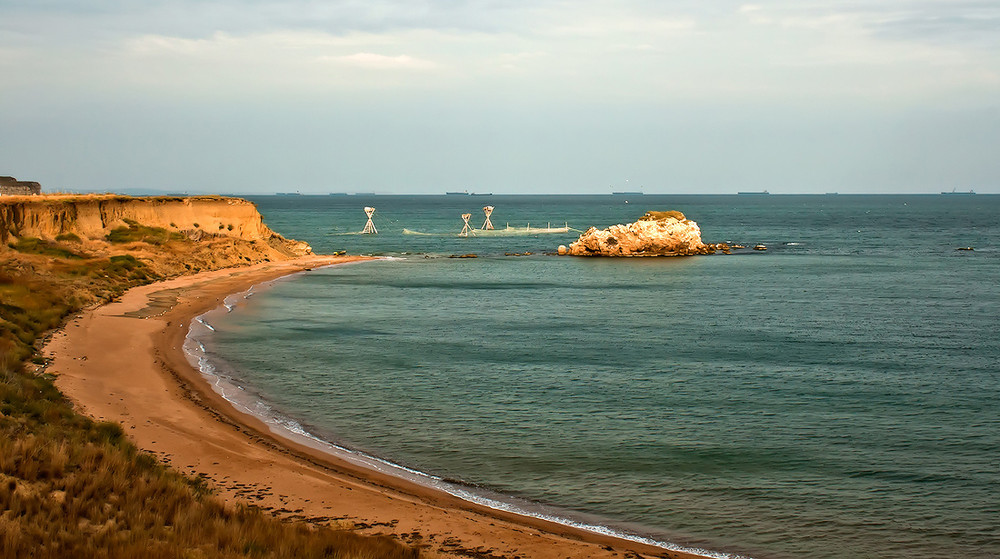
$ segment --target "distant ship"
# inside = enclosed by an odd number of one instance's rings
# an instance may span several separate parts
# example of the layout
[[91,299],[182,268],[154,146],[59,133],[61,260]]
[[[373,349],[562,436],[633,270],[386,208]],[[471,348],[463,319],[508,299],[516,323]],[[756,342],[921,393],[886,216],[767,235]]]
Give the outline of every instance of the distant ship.
[[957,189],[953,189],[953,191],[949,192],[941,192],[942,195],[973,195],[975,194],[974,190],[970,189],[969,191],[957,191]]
[[356,192],[352,195],[359,196],[373,196],[376,194],[373,192]]
[[303,195],[299,192],[277,192],[276,195],[279,196],[300,196]]
[[464,196],[470,195],[469,190],[464,190],[466,191],[462,191],[446,192],[445,194],[450,196],[459,195],[466,195]]
[[329,193],[329,196],[347,196],[347,193],[345,192],[337,192],[333,193]]
[[644,194],[640,191],[616,191],[611,193],[613,194],[611,195],[638,195],[640,196]]
[[766,190],[762,190],[764,191],[742,191],[738,192],[738,195],[767,195],[771,194]]

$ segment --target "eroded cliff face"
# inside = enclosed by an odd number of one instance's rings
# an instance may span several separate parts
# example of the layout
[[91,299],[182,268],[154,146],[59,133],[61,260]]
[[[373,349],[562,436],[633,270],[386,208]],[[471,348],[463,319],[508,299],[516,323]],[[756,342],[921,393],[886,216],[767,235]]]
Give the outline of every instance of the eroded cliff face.
[[717,250],[728,250],[722,246],[702,243],[700,228],[697,223],[688,219],[679,211],[658,212],[650,211],[633,223],[615,225],[605,229],[590,228],[568,247],[561,245],[558,250],[559,255],[588,256],[681,256],[713,253]]
[[285,239],[266,226],[255,205],[243,199],[212,196],[174,197],[139,197],[86,195],[80,196],[0,197],[0,241],[4,244],[21,237],[34,237],[51,240],[62,235],[74,234],[85,240],[103,241],[112,230],[135,223],[148,227],[156,227],[196,240],[207,238],[228,238],[265,243],[277,250],[291,256],[311,253],[311,248],[305,243]]

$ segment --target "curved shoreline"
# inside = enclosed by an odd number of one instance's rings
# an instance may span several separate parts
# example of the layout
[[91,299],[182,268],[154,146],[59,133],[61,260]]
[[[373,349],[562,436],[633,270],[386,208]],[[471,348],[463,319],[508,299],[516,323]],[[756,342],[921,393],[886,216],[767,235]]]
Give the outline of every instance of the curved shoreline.
[[570,528],[674,551],[721,559],[751,559],[744,556],[713,552],[706,550],[689,548],[618,528],[598,520],[587,521],[585,514],[559,510],[544,504],[514,497],[437,476],[431,473],[415,470],[386,458],[371,454],[319,437],[280,410],[276,409],[251,386],[245,388],[230,364],[223,362],[226,373],[220,373],[220,363],[207,355],[205,336],[216,330],[215,325],[241,303],[260,291],[258,287],[268,288],[278,281],[291,277],[284,276],[278,280],[255,284],[248,289],[225,297],[221,305],[194,317],[185,340],[184,351],[190,365],[201,373],[213,390],[239,412],[257,418],[280,440],[293,442],[316,450],[336,461],[343,461],[364,468],[379,471],[401,480],[434,491],[443,492],[475,505],[532,519],[550,522]]
[[363,260],[358,257],[310,257],[187,276],[136,288],[113,303],[86,311],[53,335],[45,350],[53,360],[48,371],[56,375],[56,386],[90,416],[120,422],[135,443],[182,472],[211,478],[225,501],[251,503],[282,516],[349,527],[365,533],[391,534],[424,550],[424,556],[537,557],[542,559],[572,557],[615,557],[626,551],[646,556],[690,559],[705,556],[669,549],[486,506],[413,481],[344,460],[307,443],[278,435],[261,418],[242,412],[213,389],[206,378],[188,362],[183,347],[191,322],[202,314],[223,305],[227,297],[258,284],[317,267]]

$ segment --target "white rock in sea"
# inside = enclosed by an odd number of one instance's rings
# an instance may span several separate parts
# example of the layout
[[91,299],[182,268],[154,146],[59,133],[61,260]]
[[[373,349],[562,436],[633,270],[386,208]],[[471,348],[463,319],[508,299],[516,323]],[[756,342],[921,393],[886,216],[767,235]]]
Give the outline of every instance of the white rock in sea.
[[713,253],[717,250],[727,251],[728,247],[721,245],[707,245],[702,242],[700,229],[696,222],[687,219],[681,212],[675,211],[660,212],[650,211],[633,223],[616,225],[600,230],[594,227],[590,228],[568,247],[563,245],[558,248],[558,254],[578,256],[678,256]]

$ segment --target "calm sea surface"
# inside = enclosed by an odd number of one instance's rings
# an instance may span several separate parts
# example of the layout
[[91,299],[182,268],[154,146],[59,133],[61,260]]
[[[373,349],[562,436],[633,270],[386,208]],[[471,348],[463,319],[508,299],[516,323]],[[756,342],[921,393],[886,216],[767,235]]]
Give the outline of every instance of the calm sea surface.
[[[217,374],[242,387],[260,410],[320,438],[491,494],[529,512],[536,509],[677,545],[762,558],[855,558],[1000,557],[1000,196],[649,196],[372,196],[295,196],[254,198],[269,225],[286,236],[310,242],[316,251],[381,254],[392,259],[317,270],[231,300],[233,310],[205,317],[215,329],[198,335]],[[700,224],[705,242],[765,243],[769,251],[677,259],[581,259],[547,255],[579,234],[458,238],[464,211],[480,227],[486,203],[497,207],[491,220],[499,227],[569,226],[580,229],[633,221],[648,209],[678,209]],[[363,206],[374,206],[378,236],[356,236],[366,222]],[[478,259],[448,259],[447,255],[477,253]],[[403,235],[403,228],[442,235]]]

